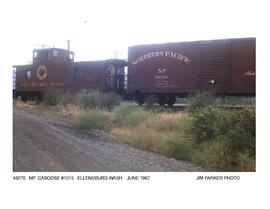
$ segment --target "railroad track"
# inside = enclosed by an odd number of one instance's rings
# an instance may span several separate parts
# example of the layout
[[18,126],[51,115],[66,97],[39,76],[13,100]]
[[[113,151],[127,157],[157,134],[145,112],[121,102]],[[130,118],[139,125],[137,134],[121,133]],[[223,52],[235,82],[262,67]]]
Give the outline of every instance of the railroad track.
[[[174,111],[182,111],[189,107],[189,104],[187,103],[177,103],[172,106],[166,106],[168,105],[161,106],[157,104],[153,104],[155,105],[151,106],[151,108],[161,108],[159,107],[166,109]],[[247,106],[245,105],[235,105],[219,104],[221,105],[216,105],[219,107],[225,109],[241,109]],[[148,107],[145,105],[146,104],[142,105],[144,107]],[[136,105],[140,106],[136,103],[133,104]]]

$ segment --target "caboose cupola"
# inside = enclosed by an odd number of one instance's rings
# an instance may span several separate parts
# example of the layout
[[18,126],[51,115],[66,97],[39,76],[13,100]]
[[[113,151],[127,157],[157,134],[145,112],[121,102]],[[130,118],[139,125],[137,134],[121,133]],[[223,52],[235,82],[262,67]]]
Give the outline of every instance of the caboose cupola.
[[45,49],[34,49],[33,52],[33,64],[44,63],[67,63],[74,62],[74,52],[68,50],[57,48],[49,48]]

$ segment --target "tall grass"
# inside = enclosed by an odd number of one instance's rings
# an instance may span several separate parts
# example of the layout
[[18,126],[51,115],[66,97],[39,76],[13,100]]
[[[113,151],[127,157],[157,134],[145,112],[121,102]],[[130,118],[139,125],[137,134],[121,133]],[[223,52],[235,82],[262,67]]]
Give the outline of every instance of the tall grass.
[[140,107],[131,103],[122,103],[122,104],[115,108],[113,112],[114,112],[116,119],[118,123],[124,126],[131,127],[133,127],[144,121],[149,117],[151,116],[151,112],[147,111]]
[[116,106],[118,106],[121,102],[122,101],[120,96],[112,93],[106,93],[98,91],[92,90],[81,90],[78,95],[78,103],[79,105],[84,107],[85,108],[97,108],[111,110]]
[[88,108],[97,108],[109,110],[113,109],[113,108],[121,103],[121,97],[112,93],[106,93],[94,90],[87,90],[85,89],[78,92],[73,92],[69,90],[58,90],[50,88],[45,91],[43,98],[44,104],[51,106],[59,105],[66,106],[70,104],[78,105],[83,108],[87,109]]
[[189,132],[195,142],[196,146],[193,161],[210,168],[217,168],[221,170],[231,170],[244,169],[243,162],[248,162],[249,166],[245,167],[254,171],[255,169],[255,116],[255,106],[251,105],[252,106],[247,106],[240,110],[226,110],[216,107],[209,106],[201,109],[195,114],[193,114],[193,122]]
[[162,154],[179,159],[186,160],[190,159],[191,145],[192,141],[184,136],[185,131],[190,125],[190,118],[186,115],[180,113],[176,114],[172,113],[159,113],[157,114],[152,114],[150,115],[135,126],[130,127],[128,126],[124,127],[122,126],[118,127],[114,127],[111,131],[112,134],[123,141],[133,145],[142,149],[146,149],[161,153]]
[[194,112],[202,108],[210,105],[214,105],[216,101],[215,92],[213,91],[198,91],[194,94],[190,96],[189,101],[188,111],[190,112]]
[[[107,94],[95,91],[83,90],[76,94],[71,92],[49,92],[47,99],[48,104],[53,104],[56,106],[46,106],[47,109],[55,108],[55,115],[62,115],[71,119],[71,123],[74,127],[81,128],[93,128],[107,131],[117,139],[139,148],[161,153],[161,154],[181,160],[186,160],[211,170],[226,171],[255,171],[255,157],[256,117],[255,104],[247,104],[244,108],[231,110],[220,108],[217,104],[215,96],[211,93],[199,93],[189,100],[192,102],[189,111],[181,112],[171,112],[165,109],[153,107],[141,107],[128,102],[123,102],[116,96],[112,94]],[[37,107],[32,107],[35,111],[41,109]],[[29,107],[27,103],[22,107]],[[14,103],[19,106],[21,104]]]

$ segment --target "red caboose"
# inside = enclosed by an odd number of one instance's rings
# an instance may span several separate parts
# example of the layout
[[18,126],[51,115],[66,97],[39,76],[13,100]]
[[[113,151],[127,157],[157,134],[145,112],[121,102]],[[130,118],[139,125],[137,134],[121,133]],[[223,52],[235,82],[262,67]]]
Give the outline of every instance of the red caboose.
[[127,63],[123,60],[114,59],[98,61],[74,62],[74,53],[68,50],[56,48],[49,48],[45,49],[33,50],[33,64],[29,65],[24,65],[14,66],[16,70],[15,96],[21,96],[23,101],[36,98],[41,99],[44,91],[49,88],[63,89],[66,90],[93,89],[104,91],[111,91],[121,93],[124,91],[124,67]]

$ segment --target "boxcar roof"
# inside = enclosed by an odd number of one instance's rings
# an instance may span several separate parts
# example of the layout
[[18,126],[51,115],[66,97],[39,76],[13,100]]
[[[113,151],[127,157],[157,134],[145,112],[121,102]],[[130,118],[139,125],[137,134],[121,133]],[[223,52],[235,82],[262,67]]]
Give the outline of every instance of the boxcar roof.
[[189,41],[173,42],[157,43],[141,44],[133,45],[129,46],[129,48],[132,47],[151,46],[160,45],[170,45],[184,43],[188,43],[203,42],[207,42],[207,43],[211,42],[228,41],[246,40],[256,40],[256,38],[254,37],[247,37],[245,38],[235,38],[221,39],[217,39],[201,40]]

